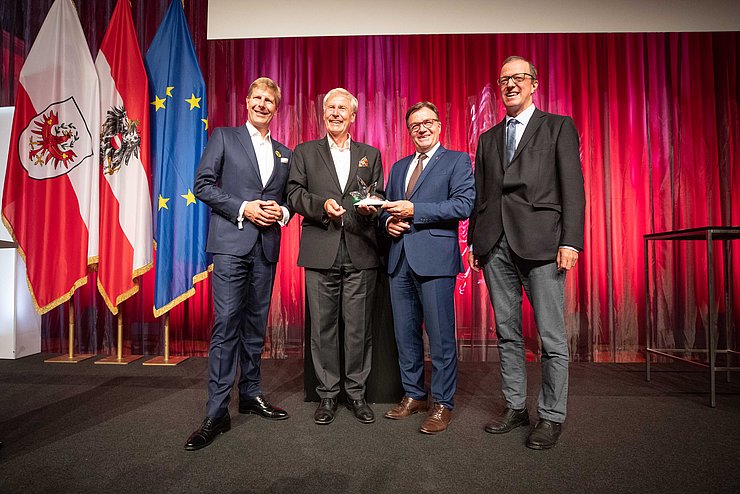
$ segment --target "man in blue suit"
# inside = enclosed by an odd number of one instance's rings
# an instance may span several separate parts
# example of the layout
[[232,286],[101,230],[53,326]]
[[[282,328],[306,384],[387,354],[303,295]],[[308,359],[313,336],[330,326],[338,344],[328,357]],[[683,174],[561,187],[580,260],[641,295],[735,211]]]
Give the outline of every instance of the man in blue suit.
[[445,149],[439,142],[441,124],[436,106],[429,102],[419,102],[406,111],[406,124],[417,152],[393,164],[386,190],[389,201],[383,206],[384,212],[381,218],[392,240],[388,261],[392,307],[401,374],[405,395],[401,402],[385,413],[387,419],[404,419],[415,413],[427,410],[427,394],[424,382],[424,350],[422,336],[422,322],[427,330],[432,362],[432,377],[431,384],[432,404],[420,429],[422,433],[433,434],[445,431],[452,417],[457,365],[455,330],[454,293],[457,274],[463,270],[458,241],[458,222],[470,216],[475,198],[475,188],[470,160],[467,154]]
[[278,86],[270,78],[262,77],[250,84],[247,99],[248,120],[244,126],[215,129],[202,156],[195,179],[195,195],[212,209],[207,248],[213,255],[214,267],[212,281],[214,308],[214,321],[209,350],[209,375],[206,417],[201,426],[188,439],[184,449],[195,450],[209,445],[217,435],[230,429],[229,403],[231,390],[235,381],[238,361],[241,373],[239,383],[239,412],[257,414],[268,419],[278,420],[289,418],[285,411],[270,404],[263,395],[260,386],[260,364],[271,296],[280,247],[281,227],[288,223],[290,214],[285,204],[285,188],[289,173],[290,150],[270,137],[269,126],[278,109],[281,94]]

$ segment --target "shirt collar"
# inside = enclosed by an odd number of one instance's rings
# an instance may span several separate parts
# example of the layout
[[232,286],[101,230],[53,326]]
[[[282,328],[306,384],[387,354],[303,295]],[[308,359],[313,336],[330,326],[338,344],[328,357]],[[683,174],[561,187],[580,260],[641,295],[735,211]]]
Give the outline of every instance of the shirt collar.
[[341,151],[345,151],[350,149],[351,137],[352,136],[348,134],[347,138],[343,146],[339,146],[334,140],[330,134],[327,134],[328,141],[330,149],[333,149]]
[[271,138],[271,134],[269,129],[264,139],[258,129],[252,124],[247,120],[246,124],[246,128],[251,138],[256,138],[260,140],[265,140],[269,141]]
[[506,125],[513,118],[515,118],[518,122],[526,127],[534,112],[536,108],[534,104],[533,104],[516,116],[516,117],[512,117],[508,115],[506,117]]
[[[423,153],[427,155],[427,159],[430,159],[436,152],[441,145],[441,141],[438,141],[430,150],[425,153]],[[418,158],[421,153],[417,151],[414,157],[414,161],[418,160]]]

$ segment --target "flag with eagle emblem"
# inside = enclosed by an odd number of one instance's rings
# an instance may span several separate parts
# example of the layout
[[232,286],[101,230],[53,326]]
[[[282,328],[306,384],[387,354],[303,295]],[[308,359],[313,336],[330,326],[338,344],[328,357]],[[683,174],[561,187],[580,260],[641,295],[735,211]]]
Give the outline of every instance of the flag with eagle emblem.
[[72,0],[55,0],[47,15],[20,72],[2,202],[2,219],[13,236],[26,263],[28,282],[37,312],[43,314],[69,299],[75,290],[86,283],[88,265],[97,261],[98,248],[99,132],[99,86],[94,64]]
[[129,0],[119,0],[114,10],[95,63],[100,83],[101,114],[100,121],[100,233],[97,287],[111,312],[117,315],[118,305],[138,291],[138,276],[152,268],[152,217],[150,183],[148,83],[134,28]]

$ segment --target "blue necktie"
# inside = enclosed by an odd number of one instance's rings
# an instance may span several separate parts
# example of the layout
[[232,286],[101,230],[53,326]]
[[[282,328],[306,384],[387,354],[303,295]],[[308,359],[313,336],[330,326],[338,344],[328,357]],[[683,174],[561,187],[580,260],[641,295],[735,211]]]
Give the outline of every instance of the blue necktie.
[[515,127],[517,123],[520,123],[515,119],[510,119],[507,124],[506,137],[506,163],[505,161],[506,168],[508,168],[514,155],[516,148],[516,144]]

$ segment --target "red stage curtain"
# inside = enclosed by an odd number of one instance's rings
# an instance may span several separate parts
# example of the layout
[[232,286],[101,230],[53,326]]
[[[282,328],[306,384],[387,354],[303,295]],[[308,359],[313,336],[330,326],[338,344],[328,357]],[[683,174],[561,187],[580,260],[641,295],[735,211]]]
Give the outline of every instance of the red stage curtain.
[[[206,41],[207,1],[185,1],[186,11],[208,89],[209,127],[242,124],[247,116],[244,102],[249,83],[258,76],[272,76],[282,88],[284,98],[272,129],[274,137],[291,147],[302,141],[322,137],[321,102],[326,91],[342,85],[359,97],[360,108],[351,136],[381,149],[386,173],[395,161],[413,151],[402,119],[408,106],[420,100],[431,100],[441,109],[443,145],[474,154],[478,136],[501,119],[503,113],[495,80],[502,60],[512,53],[533,59],[541,76],[535,102],[541,110],[571,115],[580,133],[587,201],[585,249],[574,272],[568,275],[566,319],[574,361],[638,361],[645,344],[645,307],[642,234],[709,225],[740,225],[740,203],[732,186],[740,184],[738,32],[718,33],[438,35]],[[657,243],[654,273],[657,283],[655,306],[659,346],[702,347],[708,308],[705,248],[700,243]],[[296,265],[300,219],[295,218],[285,232],[271,313],[267,354],[277,358],[301,354],[303,327],[303,273]],[[494,321],[483,279],[468,270],[458,277],[457,312],[458,335],[465,360],[486,360],[495,341]],[[171,329],[173,354],[206,355],[211,319],[210,285],[206,280],[192,299],[172,312]],[[93,280],[75,296],[80,351],[106,353],[115,349],[115,322],[96,293]],[[160,322],[151,316],[153,271],[144,277],[141,294],[125,304],[126,352],[161,353]],[[76,1],[92,52],[96,54],[115,1]],[[169,1],[132,1],[132,5],[142,51],[148,48]],[[43,351],[66,351],[66,316],[61,308],[43,318]],[[12,104],[17,72],[9,61],[18,52],[3,41],[2,105]],[[42,21],[24,16],[11,31],[28,49]],[[525,307],[527,346],[536,358],[537,338],[531,311]],[[729,314],[721,290],[724,280],[718,268],[715,289],[720,322]],[[42,18],[51,0],[27,2],[26,11]],[[737,289],[731,302],[736,324],[740,310],[740,294]],[[740,275],[737,247],[732,268],[733,279]],[[467,226],[461,226],[462,250]]]

